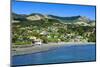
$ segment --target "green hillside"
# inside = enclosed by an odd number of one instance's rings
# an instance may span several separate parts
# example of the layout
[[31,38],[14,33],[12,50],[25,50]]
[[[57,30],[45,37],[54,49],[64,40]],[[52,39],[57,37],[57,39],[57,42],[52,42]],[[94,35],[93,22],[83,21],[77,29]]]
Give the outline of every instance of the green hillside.
[[28,15],[23,15],[12,13],[12,41],[14,45],[20,45],[31,44],[32,42],[32,38],[35,37],[38,39],[40,39],[43,43],[54,42],[95,42],[96,38],[95,33],[96,35],[95,28],[95,21],[89,19],[85,17],[80,16],[66,17],[61,17],[50,15],[44,15],[36,13]]

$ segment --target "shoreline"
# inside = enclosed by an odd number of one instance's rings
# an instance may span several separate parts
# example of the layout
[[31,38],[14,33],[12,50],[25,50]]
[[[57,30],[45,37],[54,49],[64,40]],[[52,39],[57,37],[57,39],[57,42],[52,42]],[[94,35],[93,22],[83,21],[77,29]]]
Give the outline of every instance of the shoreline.
[[[27,45],[27,46],[25,45],[25,46],[19,45],[17,48],[14,48],[12,47],[11,54],[12,54],[12,56],[17,56],[17,55],[25,55],[25,54],[39,53],[39,52],[44,52],[44,51],[47,51],[53,49],[53,48],[62,47],[62,46],[78,46],[78,45],[92,45],[92,44],[94,45],[94,44],[96,44],[95,42],[58,42],[58,43],[53,43],[53,42],[52,43],[42,44],[42,45],[35,45],[35,46],[32,46],[32,45]],[[20,47],[22,47],[20,48]],[[26,47],[25,46],[26,46]],[[28,46],[28,47],[27,47]]]

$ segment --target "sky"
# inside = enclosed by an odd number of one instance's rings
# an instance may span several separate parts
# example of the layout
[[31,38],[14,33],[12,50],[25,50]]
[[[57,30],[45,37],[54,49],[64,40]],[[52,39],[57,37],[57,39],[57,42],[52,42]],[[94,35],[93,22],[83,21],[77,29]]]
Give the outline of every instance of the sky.
[[24,14],[39,13],[48,15],[52,15],[64,17],[75,16],[80,15],[81,16],[85,16],[90,19],[93,20],[95,20],[95,14],[96,10],[94,9],[97,7],[93,6],[80,5],[68,4],[54,4],[46,3],[32,2],[27,2],[17,1],[13,1],[12,4],[12,12],[19,14]]

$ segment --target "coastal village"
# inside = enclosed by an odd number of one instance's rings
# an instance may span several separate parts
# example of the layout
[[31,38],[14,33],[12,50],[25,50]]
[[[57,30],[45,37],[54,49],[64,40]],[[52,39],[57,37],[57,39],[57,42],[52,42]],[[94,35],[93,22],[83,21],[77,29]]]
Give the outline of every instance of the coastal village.
[[[11,49],[10,53],[11,58],[11,62],[10,66],[13,67],[17,67],[33,65],[41,65],[50,64],[69,63],[83,62],[94,61],[92,62],[96,61],[96,6],[94,5],[89,5],[71,4],[63,4],[40,2],[26,2],[11,0],[11,42]],[[7,48],[6,45],[5,48]],[[6,59],[5,56],[4,58]],[[7,26],[6,24],[5,26]]]
[[13,25],[12,24],[13,41],[12,39],[13,43],[13,44],[17,45],[30,44],[37,45],[41,45],[42,43],[57,42],[55,43],[60,42],[95,42],[95,22],[86,23],[90,20],[86,20],[88,19],[83,17],[77,17],[79,18],[74,21],[78,20],[76,21],[78,22],[72,23],[66,23],[60,20],[60,22],[58,19],[54,19],[53,17],[53,19],[50,17],[47,18],[47,15],[44,19],[44,16],[38,15],[32,15],[34,16],[30,16],[27,18],[27,22],[26,20],[24,21],[16,19],[15,21],[15,19],[12,21]]

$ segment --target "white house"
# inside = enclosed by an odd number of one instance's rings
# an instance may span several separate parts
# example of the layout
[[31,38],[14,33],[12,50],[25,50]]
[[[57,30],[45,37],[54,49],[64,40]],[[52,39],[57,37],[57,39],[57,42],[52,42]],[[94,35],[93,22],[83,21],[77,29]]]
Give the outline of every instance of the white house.
[[42,40],[40,39],[38,39],[34,36],[29,38],[32,40],[32,44],[35,45],[41,45],[42,44]]
[[34,45],[41,45],[42,43],[43,42],[39,39],[38,39],[34,41]]

